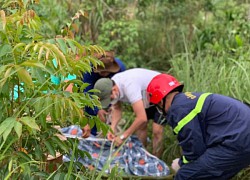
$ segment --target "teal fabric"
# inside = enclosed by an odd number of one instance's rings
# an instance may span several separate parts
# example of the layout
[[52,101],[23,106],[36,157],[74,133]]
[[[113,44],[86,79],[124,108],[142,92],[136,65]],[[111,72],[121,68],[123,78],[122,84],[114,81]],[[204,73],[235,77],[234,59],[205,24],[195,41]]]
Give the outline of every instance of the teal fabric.
[[56,85],[59,85],[60,83],[60,77],[59,77],[52,75],[51,76],[51,82]]
[[[74,75],[69,74],[66,78],[62,76],[58,76],[60,77],[52,75],[51,76],[51,82],[56,85],[59,85],[61,81],[70,80],[76,79],[76,75],[72,74]],[[58,66],[56,60],[57,59],[53,59],[52,61],[54,66],[57,68]]]
[[76,75],[72,75],[70,73],[67,77],[67,78],[64,79],[66,80],[72,80],[76,79]]
[[56,85],[58,85],[62,82],[61,81],[69,80],[73,80],[76,79],[76,75],[73,75],[69,74],[66,78],[62,76],[60,77],[52,75],[51,76],[51,82]]
[[[14,90],[14,99],[15,101],[18,97],[18,87],[19,86],[15,85]],[[20,91],[23,92],[25,90],[21,87],[20,86]],[[22,85],[24,84],[22,83],[21,83]]]

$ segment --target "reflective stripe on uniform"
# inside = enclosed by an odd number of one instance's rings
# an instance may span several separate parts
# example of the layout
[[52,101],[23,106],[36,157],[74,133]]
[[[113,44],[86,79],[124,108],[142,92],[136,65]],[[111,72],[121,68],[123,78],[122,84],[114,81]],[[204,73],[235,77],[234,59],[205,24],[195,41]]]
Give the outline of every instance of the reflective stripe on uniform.
[[186,156],[182,156],[182,160],[184,164],[185,164],[189,163],[188,159],[187,161],[185,157]]
[[[189,122],[199,113],[201,112],[202,108],[206,98],[208,98],[206,97],[212,93],[205,93],[201,95],[198,100],[195,107],[189,114],[179,121],[177,125],[174,129],[174,131],[177,135],[181,129]],[[184,164],[186,164],[190,162],[184,157],[186,156],[182,156],[182,160]]]
[[189,114],[179,121],[177,125],[174,129],[174,131],[177,135],[181,129],[194,118],[197,114],[201,112],[204,102],[207,96],[211,94],[212,93],[205,93],[203,94],[199,97],[199,98],[195,107]]

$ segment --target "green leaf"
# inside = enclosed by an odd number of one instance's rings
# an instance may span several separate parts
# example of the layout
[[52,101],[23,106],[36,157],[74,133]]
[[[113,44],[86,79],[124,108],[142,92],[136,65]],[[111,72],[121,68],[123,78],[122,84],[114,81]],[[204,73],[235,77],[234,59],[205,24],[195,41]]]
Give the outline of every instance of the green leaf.
[[34,67],[42,68],[45,69],[45,66],[40,62],[33,60],[28,60],[19,65],[25,66]]
[[38,159],[43,159],[41,158],[43,155],[42,148],[40,144],[36,144],[35,147],[34,151],[36,159],[37,158]]
[[22,124],[20,122],[16,121],[14,125],[14,128],[19,138],[21,137],[22,131]]
[[19,119],[21,120],[20,121],[24,123],[26,125],[33,129],[40,131],[40,129],[35,120],[35,118],[31,117],[23,117]]
[[41,97],[37,97],[39,98],[35,98],[34,101],[34,107],[36,112],[40,112],[44,109],[42,108],[44,105],[43,98]]
[[236,43],[237,41],[238,46],[242,46],[243,44],[243,42],[240,36],[238,35],[236,35],[235,37]]
[[14,46],[13,51],[15,51],[15,49],[19,49],[17,48],[27,45],[24,43],[18,43],[18,44]]
[[105,137],[107,133],[109,129],[109,128],[105,123],[101,122],[100,125],[102,131],[104,135]]
[[14,126],[14,122],[10,123],[12,124],[9,124],[8,128],[4,130],[6,131],[3,132],[3,137],[4,141],[7,139],[12,130]]
[[76,54],[76,49],[77,49],[75,45],[73,40],[69,39],[66,39],[66,40],[70,47],[74,54],[75,52]]
[[19,157],[27,161],[27,162],[31,161],[31,158],[25,153],[21,151],[18,151],[17,153]]
[[89,122],[90,128],[94,127],[94,126],[96,123],[94,119],[94,118],[90,119]]
[[51,107],[52,107],[54,103],[54,99],[51,98],[53,97],[48,96],[43,100],[44,104],[44,108],[46,108],[45,113],[48,114],[50,113]]
[[4,77],[6,79],[10,77],[12,73],[12,67],[8,67],[10,68],[7,68],[5,72]]
[[92,157],[89,152],[85,151],[78,151],[78,152],[83,159],[86,155],[88,157],[86,158],[92,159]]
[[51,44],[55,44],[55,39],[50,39],[47,41]]
[[61,176],[64,174],[60,173],[57,173],[54,177],[53,179],[56,180],[62,180],[64,176]]
[[65,55],[67,52],[67,46],[64,39],[62,38],[57,38],[56,40],[58,43],[60,48]]
[[0,126],[0,135],[2,135],[5,131],[6,130],[10,129],[12,125],[12,129],[16,120],[16,118],[14,117],[9,117],[3,121]]
[[30,87],[30,86],[33,87],[34,87],[34,84],[30,75],[28,71],[22,67],[18,66],[16,66],[16,68],[19,79]]
[[51,156],[56,157],[56,153],[54,148],[49,141],[45,141],[44,143],[47,148],[48,152],[49,150],[50,155],[53,155]]
[[12,170],[13,164],[13,160],[11,159],[8,165],[8,169],[10,173]]
[[32,77],[35,77],[37,81],[37,83],[35,84],[40,83],[45,83],[45,82],[47,79],[47,77],[42,69],[38,68],[39,69],[32,69],[31,71]]
[[39,50],[38,56],[38,60],[40,60],[42,56],[44,51],[44,47],[42,46]]
[[0,48],[0,57],[4,56],[9,53],[12,52],[12,48],[11,45],[7,44],[3,44],[5,45],[1,45]]
[[81,118],[80,117],[79,122],[81,127],[85,127],[88,123],[88,118],[85,116]]
[[59,144],[57,145],[61,147],[60,148],[64,150],[64,151],[68,153],[68,149],[66,143],[65,145],[64,141],[62,141],[56,136],[55,136],[50,139],[52,139],[54,143]]
[[80,87],[80,92],[83,92],[84,90],[85,89],[91,84],[87,83],[83,83]]
[[19,41],[19,37],[21,36],[18,36],[22,33],[23,27],[20,23],[17,27],[16,34],[15,42],[16,40],[18,42]]
[[[48,175],[47,176],[47,172],[43,172],[41,171],[37,172],[33,171],[32,174],[34,174],[34,177],[38,177],[41,179],[47,179]],[[35,179],[36,179],[37,178],[35,178]]]
[[60,119],[61,117],[61,113],[62,109],[61,108],[60,97],[56,96],[54,102],[55,103],[54,107],[54,111],[52,111],[53,114],[56,119]]
[[10,67],[7,65],[1,65],[0,68],[0,75],[4,73],[6,68]]
[[76,66],[75,67],[83,72],[91,72],[92,68],[91,67],[88,63],[83,62],[76,64]]
[[97,130],[100,131],[101,129],[101,124],[100,120],[96,118],[95,123]]
[[55,59],[59,60],[59,62],[58,66],[60,67],[62,66],[61,62],[62,63],[67,66],[68,66],[68,63],[65,56],[56,45],[52,44],[46,44],[47,47],[51,49],[49,50],[52,50],[56,56],[57,57],[59,57]]
[[32,46],[34,46],[34,43],[31,43],[26,45],[24,50],[22,54],[24,55],[31,47]]

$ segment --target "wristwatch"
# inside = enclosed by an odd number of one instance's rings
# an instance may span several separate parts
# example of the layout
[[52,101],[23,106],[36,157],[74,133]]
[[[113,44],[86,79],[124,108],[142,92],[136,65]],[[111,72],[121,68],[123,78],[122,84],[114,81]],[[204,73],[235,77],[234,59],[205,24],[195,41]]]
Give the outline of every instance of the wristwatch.
[[123,140],[125,139],[125,137],[122,133],[122,135],[120,135],[120,139]]

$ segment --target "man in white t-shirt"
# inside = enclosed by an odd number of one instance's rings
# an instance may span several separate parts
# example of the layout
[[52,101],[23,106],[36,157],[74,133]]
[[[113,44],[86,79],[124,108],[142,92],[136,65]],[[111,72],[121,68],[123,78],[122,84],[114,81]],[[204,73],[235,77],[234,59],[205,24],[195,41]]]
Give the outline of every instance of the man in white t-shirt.
[[[98,94],[103,109],[108,108],[111,104],[112,108],[111,127],[114,132],[113,135],[110,131],[107,135],[108,140],[114,140],[117,146],[121,145],[123,141],[135,132],[140,140],[146,148],[147,140],[147,123],[149,119],[153,119],[153,154],[160,158],[163,146],[162,144],[164,127],[155,123],[162,118],[160,116],[155,106],[149,106],[149,103],[147,103],[146,90],[147,87],[152,78],[161,73],[160,72],[139,68],[134,68],[115,74],[111,79],[107,78],[102,78],[98,80],[95,84],[94,89],[97,89],[101,92]],[[135,114],[135,118],[133,122],[129,128],[124,131],[122,135],[116,135],[116,129],[117,125],[122,116],[121,103],[119,102],[125,102],[130,103],[132,107]]]

